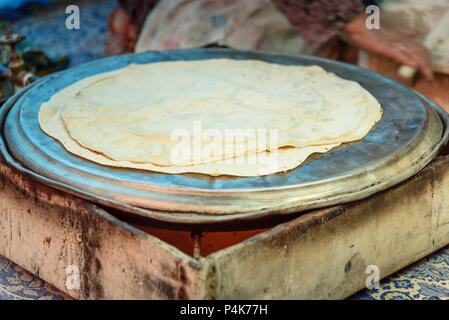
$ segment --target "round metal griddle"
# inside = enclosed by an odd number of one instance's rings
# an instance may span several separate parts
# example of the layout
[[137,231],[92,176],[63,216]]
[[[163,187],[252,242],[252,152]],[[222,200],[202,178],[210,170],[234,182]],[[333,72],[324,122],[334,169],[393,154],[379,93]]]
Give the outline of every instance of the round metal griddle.
[[[0,146],[5,161],[14,168],[31,176],[45,184],[119,211],[127,217],[152,221],[156,223],[181,225],[187,228],[249,223],[260,220],[286,216],[307,210],[361,199],[398,183],[415,174],[428,164],[448,139],[448,115],[432,102],[403,86],[376,73],[343,63],[308,56],[222,49],[191,49],[126,55],[102,59],[51,75],[31,85],[8,100],[1,110],[0,119],[2,126]],[[62,145],[41,131],[38,121],[39,107],[55,93],[79,80],[92,75],[124,67],[131,63],[147,63],[171,60],[198,60],[211,58],[256,59],[287,65],[317,65],[344,78],[356,81],[373,94],[381,104],[384,112],[382,119],[362,141],[344,145],[330,152],[313,156],[303,165],[285,173],[259,177],[214,177],[198,174],[164,174],[141,170],[124,169],[100,165],[74,155],[65,150]]]

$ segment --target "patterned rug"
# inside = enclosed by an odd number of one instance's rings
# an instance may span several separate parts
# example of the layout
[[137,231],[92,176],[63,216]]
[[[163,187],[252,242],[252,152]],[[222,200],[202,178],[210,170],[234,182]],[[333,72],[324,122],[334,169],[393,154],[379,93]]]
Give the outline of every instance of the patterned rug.
[[[79,1],[81,22],[79,30],[67,30],[65,26],[66,15],[64,6],[60,4],[38,16],[29,16],[8,25],[15,32],[25,34],[29,42],[38,48],[42,49],[50,56],[56,58],[63,55],[70,56],[72,66],[105,56],[104,46],[107,34],[106,29],[106,21],[109,14],[116,5],[117,1],[109,0],[105,1]],[[363,300],[432,299],[444,299],[449,300],[449,246],[436,253],[410,266],[382,281],[378,290],[363,290],[349,299]],[[51,286],[5,258],[0,256],[0,299],[67,299],[68,297]]]
[[380,282],[380,288],[371,290],[365,289],[351,297],[350,299],[361,300],[449,300],[449,246],[446,246],[445,248],[407,267]]
[[42,280],[36,277],[22,268],[0,255],[0,300],[60,300],[71,299],[68,296],[53,287]]

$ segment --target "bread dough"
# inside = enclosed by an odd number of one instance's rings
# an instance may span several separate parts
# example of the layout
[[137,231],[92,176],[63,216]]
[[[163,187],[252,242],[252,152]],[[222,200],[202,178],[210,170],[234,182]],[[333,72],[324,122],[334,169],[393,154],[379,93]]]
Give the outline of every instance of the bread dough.
[[[195,172],[216,175],[256,176],[289,170],[301,164],[310,154],[325,152],[341,144],[362,139],[382,116],[382,110],[376,99],[356,82],[345,80],[316,66],[307,67],[279,65],[256,60],[209,59],[211,60],[161,62],[140,65],[132,64],[121,69],[88,77],[58,92],[42,105],[39,114],[39,120],[42,130],[62,143],[67,150],[81,157],[106,165],[173,173]],[[202,146],[200,157],[194,149],[187,157],[174,157],[173,151],[181,141],[172,137],[177,130],[188,134],[181,142],[190,146]],[[228,130],[257,133],[236,138],[225,134]],[[271,129],[277,132],[276,144],[269,144]],[[266,143],[260,143],[259,130],[266,130]],[[206,133],[209,129],[218,134],[219,139],[212,139]],[[200,134],[195,134],[195,125],[202,127]],[[216,152],[204,152],[205,148]]]

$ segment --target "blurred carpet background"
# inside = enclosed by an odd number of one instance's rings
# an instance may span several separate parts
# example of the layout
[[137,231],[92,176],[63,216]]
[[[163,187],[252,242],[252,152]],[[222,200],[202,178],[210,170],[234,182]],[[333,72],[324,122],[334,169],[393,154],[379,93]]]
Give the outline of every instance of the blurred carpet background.
[[48,7],[44,7],[36,10],[36,13],[23,16],[22,18],[11,20],[3,19],[3,23],[11,30],[15,33],[19,33],[25,35],[32,46],[42,50],[52,58],[56,59],[61,56],[65,55],[69,57],[71,62],[70,66],[75,66],[96,59],[106,56],[105,49],[105,44],[107,37],[107,19],[109,15],[118,2],[115,0],[93,0],[89,1],[80,1],[76,2],[80,9],[80,29],[67,30],[65,22],[68,16],[65,12],[67,1],[57,1]]

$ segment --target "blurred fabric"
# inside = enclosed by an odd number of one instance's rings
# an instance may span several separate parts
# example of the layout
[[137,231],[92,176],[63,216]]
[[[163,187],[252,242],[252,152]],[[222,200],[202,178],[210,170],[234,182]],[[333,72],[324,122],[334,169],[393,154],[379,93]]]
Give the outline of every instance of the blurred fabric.
[[39,13],[35,13],[24,15],[19,19],[7,21],[4,27],[15,33],[19,33],[25,35],[27,44],[29,48],[42,50],[50,59],[56,60],[63,56],[68,56],[70,60],[70,67],[106,56],[105,46],[107,38],[107,24],[108,16],[119,3],[115,0],[105,0],[75,1],[80,8],[80,29],[67,30],[65,23],[67,16],[65,9],[68,1],[52,0],[48,7],[44,10],[39,10]]
[[429,0],[425,1],[417,0],[384,0],[381,9],[382,19],[399,28],[409,30],[416,32],[420,41],[426,43],[429,34],[433,33],[435,39],[435,32],[439,40],[435,44],[428,48],[432,58],[434,71],[449,74],[449,0]]
[[34,5],[38,4],[43,5],[48,5],[52,1],[56,0],[2,0],[0,3],[0,17],[10,19],[17,19],[23,16],[27,11],[29,5]]

